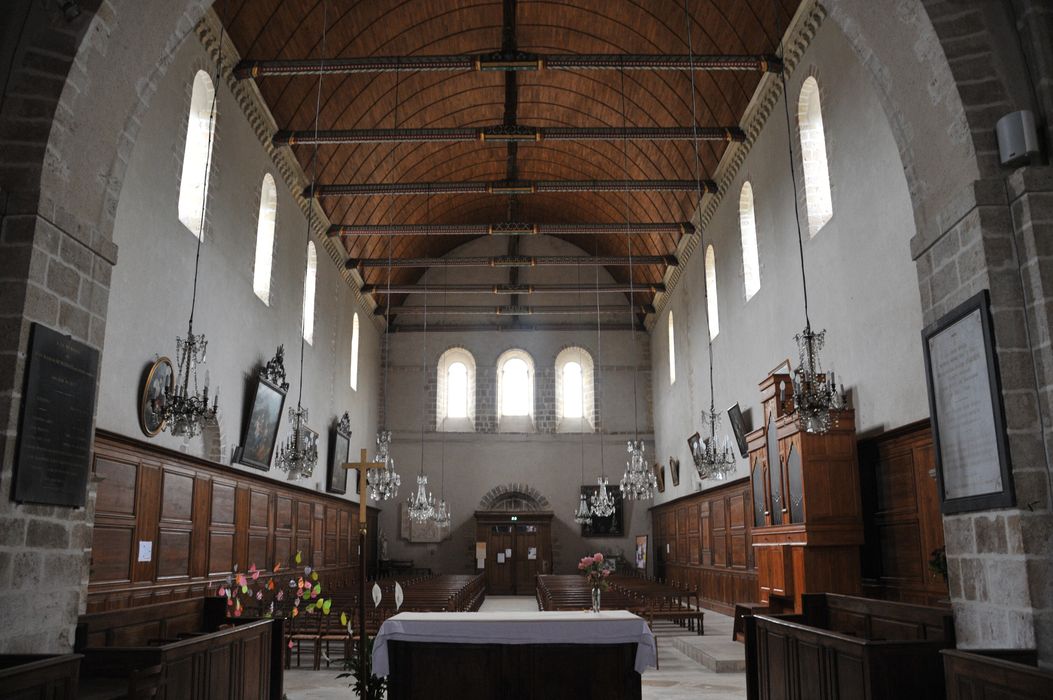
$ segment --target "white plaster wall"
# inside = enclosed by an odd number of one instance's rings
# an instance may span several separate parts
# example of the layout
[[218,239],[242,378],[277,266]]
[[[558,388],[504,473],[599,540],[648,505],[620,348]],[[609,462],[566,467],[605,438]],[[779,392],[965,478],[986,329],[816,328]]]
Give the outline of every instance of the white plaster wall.
[[[153,443],[228,464],[239,440],[255,369],[284,344],[290,387],[285,406],[295,405],[298,386],[302,289],[306,258],[306,221],[288,188],[226,87],[220,86],[205,241],[202,252],[194,330],[208,337],[207,371],[221,398],[218,433],[185,441],[165,433],[151,439]],[[211,69],[198,38],[191,34],[180,48],[145,116],[117,209],[114,234],[120,256],[113,272],[98,409],[98,427],[147,441],[138,425],[137,406],[142,370],[160,354],[175,360],[175,337],[185,335],[190,305],[196,238],[178,221],[177,204],[191,82],[198,68]],[[324,490],[330,424],[346,410],[352,415],[352,452],[374,445],[377,417],[379,342],[369,311],[357,306],[352,292],[318,240],[318,266],[314,343],[305,349],[303,403],[310,411],[310,426],[320,432],[322,447],[315,474],[301,485]],[[275,248],[269,306],[258,299],[251,289],[261,180],[267,171],[274,175],[278,190]],[[360,349],[358,391],[349,388],[352,316],[356,309],[360,315]],[[289,435],[284,415],[278,444]],[[274,467],[267,476],[285,479]]]
[[[796,144],[796,101],[803,79],[814,73],[820,85],[834,208],[833,218],[810,240],[808,235],[798,147],[796,156],[812,327],[827,330],[827,347],[822,357],[849,389],[860,434],[896,427],[927,416],[920,334],[922,325],[917,281],[908,243],[916,229],[902,165],[885,113],[853,51],[834,23],[823,24],[788,84]],[[778,103],[687,265],[669,304],[676,322],[677,381],[670,387],[667,358],[666,312],[657,320],[652,338],[656,439],[659,455],[679,457],[683,466],[692,465],[685,438],[700,428],[700,412],[709,405],[703,255],[705,246],[712,242],[716,252],[720,331],[714,343],[716,409],[722,413],[737,401],[747,414],[748,428],[759,427],[758,383],[782,360],[798,361],[793,336],[805,326],[783,104]],[[738,210],[739,190],[748,179],[754,190],[762,289],[749,301],[745,302]],[[662,502],[698,489],[694,474],[658,498]],[[735,478],[748,475],[747,460],[739,459]],[[731,433],[724,413],[723,430]]]

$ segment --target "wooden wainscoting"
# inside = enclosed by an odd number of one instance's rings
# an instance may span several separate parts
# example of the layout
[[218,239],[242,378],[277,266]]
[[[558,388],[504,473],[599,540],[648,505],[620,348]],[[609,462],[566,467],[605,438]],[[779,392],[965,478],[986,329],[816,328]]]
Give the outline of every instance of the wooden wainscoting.
[[689,495],[651,508],[654,548],[655,576],[674,582],[684,583],[698,588],[702,605],[729,614],[733,612],[735,603],[752,602],[757,599],[757,578],[750,532],[752,508],[750,483],[748,477],[705,491]]
[[930,570],[928,563],[933,551],[943,546],[944,538],[935,475],[935,453],[929,421],[924,420],[860,441],[859,450],[866,542],[863,548],[864,591],[869,596],[917,604],[934,604],[948,596],[948,588],[942,578]]
[[[357,505],[349,501],[225,466],[100,430],[96,432],[93,470],[98,483],[87,607],[89,613],[204,596],[237,565],[242,572],[252,564],[267,571],[277,562],[286,563],[300,550],[305,564],[313,564],[327,588],[349,586],[357,579]],[[369,508],[367,543],[372,541],[376,534],[378,510]],[[149,561],[139,556],[141,543],[151,543]],[[372,561],[370,550],[365,561]]]

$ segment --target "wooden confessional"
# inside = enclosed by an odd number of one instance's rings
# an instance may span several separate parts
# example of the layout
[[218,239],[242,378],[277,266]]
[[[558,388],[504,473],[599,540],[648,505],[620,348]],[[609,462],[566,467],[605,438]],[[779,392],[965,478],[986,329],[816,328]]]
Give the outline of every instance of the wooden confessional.
[[822,593],[861,594],[860,546],[863,542],[863,532],[854,415],[850,409],[836,413],[836,424],[824,435],[805,433],[794,413],[790,374],[771,374],[760,385],[762,408],[762,426],[747,435],[751,473],[753,508],[752,544],[755,557],[760,601],[776,610],[802,612],[802,593]]

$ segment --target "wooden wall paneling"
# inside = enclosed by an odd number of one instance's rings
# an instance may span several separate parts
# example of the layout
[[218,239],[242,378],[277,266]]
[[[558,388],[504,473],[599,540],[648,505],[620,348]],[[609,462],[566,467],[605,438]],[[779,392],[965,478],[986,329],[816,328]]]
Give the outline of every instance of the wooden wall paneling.
[[139,490],[137,496],[137,509],[134,540],[129,554],[131,562],[132,582],[152,581],[156,578],[156,566],[154,560],[144,562],[138,561],[138,546],[142,542],[156,543],[160,516],[161,500],[162,468],[159,463],[144,462],[139,465],[140,474],[137,482]]
[[[357,504],[325,494],[320,494],[103,431],[97,431],[94,466],[97,486],[96,514],[87,610],[93,612],[202,596],[227,576],[235,562],[243,570],[252,564],[263,569],[290,562],[299,543],[305,562],[317,569],[330,588],[351,584],[357,565],[357,526]],[[136,562],[140,542],[152,542],[151,561]],[[369,508],[367,521],[371,533],[376,533],[378,510]]]
[[324,565],[324,537],[325,519],[324,504],[313,504],[312,540],[311,561],[318,562],[320,566]]
[[652,508],[652,531],[654,535],[656,576],[698,587],[703,605],[729,614],[737,602],[757,601],[756,572],[752,559],[749,519],[752,515],[752,493],[748,477],[706,491],[693,494]]
[[867,594],[892,600],[923,604],[934,604],[946,598],[948,589],[943,579],[930,570],[928,563],[933,551],[943,546],[943,530],[935,479],[935,456],[929,423],[925,420],[869,438],[860,443],[860,481],[867,485],[864,500],[864,524],[867,540],[863,550],[863,566]]
[[135,538],[136,514],[138,505],[137,490],[139,471],[137,462],[114,459],[97,458],[94,463],[97,491],[90,575],[94,579],[114,583],[130,583],[132,572],[132,551]]

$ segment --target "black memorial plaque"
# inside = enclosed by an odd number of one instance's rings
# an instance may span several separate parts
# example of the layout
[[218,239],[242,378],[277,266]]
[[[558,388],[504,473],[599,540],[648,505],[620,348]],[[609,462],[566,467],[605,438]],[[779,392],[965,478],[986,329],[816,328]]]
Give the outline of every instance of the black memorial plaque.
[[78,507],[85,506],[86,486],[90,468],[91,443],[99,358],[97,350],[41,325],[33,324],[29,344],[24,395],[18,436],[14,497],[15,501]]

